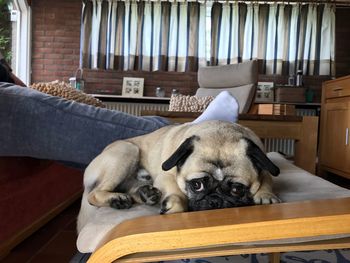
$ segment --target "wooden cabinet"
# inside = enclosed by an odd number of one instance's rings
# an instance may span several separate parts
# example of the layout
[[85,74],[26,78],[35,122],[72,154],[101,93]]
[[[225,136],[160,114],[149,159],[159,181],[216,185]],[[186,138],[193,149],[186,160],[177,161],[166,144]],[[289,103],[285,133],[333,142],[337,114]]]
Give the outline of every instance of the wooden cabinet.
[[322,94],[321,115],[320,137],[319,168],[321,174],[328,171],[345,177],[350,178],[350,147],[349,143],[350,116],[350,76],[323,82]]

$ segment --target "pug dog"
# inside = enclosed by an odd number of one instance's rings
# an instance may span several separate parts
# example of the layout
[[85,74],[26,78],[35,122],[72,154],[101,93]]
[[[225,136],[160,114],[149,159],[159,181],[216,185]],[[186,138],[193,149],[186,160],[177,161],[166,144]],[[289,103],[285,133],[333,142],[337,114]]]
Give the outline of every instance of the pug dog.
[[165,214],[181,212],[189,210],[202,210],[245,205],[275,203],[280,201],[272,191],[272,176],[278,176],[279,168],[270,161],[264,152],[262,143],[255,133],[251,130],[238,124],[221,121],[208,121],[196,124],[170,125],[148,134],[124,140],[114,142],[105,148],[88,166],[84,175],[84,191],[82,205],[78,220],[88,216],[90,211],[97,207],[129,208],[135,203],[145,203],[136,191],[136,198],[121,186],[127,182],[131,175],[136,175],[139,169],[145,169],[152,179],[151,191],[146,193],[144,200],[156,200],[160,198],[160,213]]

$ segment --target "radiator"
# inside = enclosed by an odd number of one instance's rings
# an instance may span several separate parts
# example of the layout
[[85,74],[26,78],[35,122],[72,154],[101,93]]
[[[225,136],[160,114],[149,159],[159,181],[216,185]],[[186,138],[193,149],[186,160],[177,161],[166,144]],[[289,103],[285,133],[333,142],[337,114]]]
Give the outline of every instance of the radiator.
[[[287,155],[294,156],[294,140],[288,139],[265,139],[264,143],[266,151],[269,152],[273,151],[277,152],[279,151]],[[296,111],[296,115],[299,116],[315,116],[317,115],[317,111],[318,110],[314,109],[297,108]]]
[[316,113],[318,113],[316,109],[309,109],[301,108],[297,108],[296,111],[296,115],[299,116],[315,116],[319,115]]
[[267,153],[268,152],[281,152],[289,156],[294,156],[294,140],[290,139],[266,139],[264,141],[264,145]]
[[166,104],[146,103],[133,103],[127,102],[129,103],[123,102],[108,102],[104,101],[103,103],[106,105],[107,109],[116,110],[131,114],[136,116],[140,116],[142,110],[150,110],[167,111],[170,105]]

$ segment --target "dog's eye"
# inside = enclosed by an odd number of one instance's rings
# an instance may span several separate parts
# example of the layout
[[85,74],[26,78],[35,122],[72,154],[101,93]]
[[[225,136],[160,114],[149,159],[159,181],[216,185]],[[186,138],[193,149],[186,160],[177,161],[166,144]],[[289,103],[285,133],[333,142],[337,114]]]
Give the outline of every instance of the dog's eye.
[[237,183],[233,183],[231,186],[231,194],[233,195],[240,196],[240,197],[244,195],[245,193],[245,186],[241,184]]
[[202,181],[200,180],[193,180],[191,181],[190,182],[191,186],[193,190],[198,192],[204,190],[204,185]]

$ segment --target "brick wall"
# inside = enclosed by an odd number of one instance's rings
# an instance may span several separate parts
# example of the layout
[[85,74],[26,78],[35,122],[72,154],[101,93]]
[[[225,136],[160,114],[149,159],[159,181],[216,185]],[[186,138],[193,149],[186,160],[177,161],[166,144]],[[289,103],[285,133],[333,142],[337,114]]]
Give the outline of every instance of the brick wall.
[[[32,82],[51,81],[53,80],[68,81],[69,77],[73,76],[79,65],[80,31],[80,25],[82,0],[63,0],[59,1],[51,0],[32,0],[33,28],[32,40],[33,44],[32,61]],[[84,77],[86,80],[86,92],[91,93],[111,93],[120,95],[122,91],[122,80],[124,76],[129,77],[141,77],[145,78],[145,86],[144,95],[149,96],[154,96],[155,87],[160,86],[166,89],[166,95],[169,95],[173,88],[178,89],[181,93],[188,94],[193,94],[198,87],[196,73],[156,72],[127,72],[108,70],[89,70],[84,70]]]
[[[81,0],[63,0],[59,1],[51,0],[36,0],[32,2],[33,18],[33,34],[32,38],[33,42],[32,65],[32,82],[59,80],[68,81],[69,77],[73,76],[79,64],[80,27],[81,11]],[[174,87],[184,94],[194,94],[198,86],[196,73],[156,72],[141,72],[131,71],[127,72],[108,70],[91,70],[89,69],[84,71],[84,77],[86,80],[86,91],[89,93],[104,93],[121,94],[123,77],[140,77],[145,78],[145,84],[144,95],[149,96],[154,96],[155,87],[160,86],[165,88],[167,96]],[[337,9],[336,16],[336,68],[337,76],[342,76],[350,74],[350,30],[348,23],[348,18],[350,15],[350,8]],[[324,77],[309,77],[310,81],[315,89],[320,89]],[[282,83],[287,83],[287,78],[275,76],[259,76],[262,81],[272,79],[277,80]]]
[[32,82],[59,80],[67,81],[69,77],[73,75],[79,64],[80,32],[81,0],[36,0],[32,2],[33,25],[32,38]]

